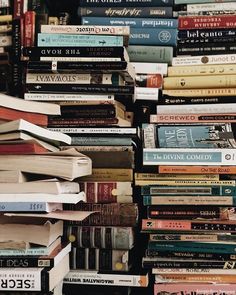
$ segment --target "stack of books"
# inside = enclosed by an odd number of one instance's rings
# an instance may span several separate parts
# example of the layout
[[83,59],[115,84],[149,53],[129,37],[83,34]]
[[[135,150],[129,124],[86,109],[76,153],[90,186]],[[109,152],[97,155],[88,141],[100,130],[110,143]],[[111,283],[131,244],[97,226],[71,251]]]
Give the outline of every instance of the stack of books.
[[233,100],[235,95],[236,69],[234,63],[235,55],[233,51],[236,15],[233,2],[217,4],[206,1],[178,1],[179,31],[178,35],[177,56],[173,58],[172,65],[168,67],[167,77],[163,78],[163,91],[154,114],[150,115],[149,122],[142,125],[143,168],[152,173],[155,168],[158,173],[137,176],[136,184],[141,186],[141,192],[147,215],[142,222],[142,231],[150,234],[145,257],[143,259],[143,267],[151,270],[155,275],[154,294],[169,293],[195,293],[199,294],[230,293],[235,289],[235,203],[234,199],[235,183],[235,149],[236,145],[234,128],[235,116],[235,104]]
[[11,1],[9,0],[4,0],[6,1],[1,1],[0,6],[0,92],[5,93],[9,91],[10,75],[11,71],[10,60],[10,56],[12,49],[12,8]]

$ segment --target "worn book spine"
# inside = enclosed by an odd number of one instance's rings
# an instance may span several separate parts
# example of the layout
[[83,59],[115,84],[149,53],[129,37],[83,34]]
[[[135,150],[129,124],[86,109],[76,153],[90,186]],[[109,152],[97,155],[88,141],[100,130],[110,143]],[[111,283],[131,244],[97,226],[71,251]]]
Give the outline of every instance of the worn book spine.
[[23,46],[26,47],[30,47],[35,45],[35,29],[36,15],[35,11],[26,11],[24,15],[24,41]]
[[168,18],[172,17],[173,13],[173,11],[172,7],[131,7],[125,6],[127,7],[88,7],[90,8],[84,7],[79,7],[77,11],[78,16],[81,17],[85,16],[94,17],[103,17],[121,18],[129,18],[127,17],[134,18],[142,18],[146,17],[150,18],[154,18],[159,17]]
[[112,0],[100,1],[102,0],[82,0],[80,3],[81,7],[97,7],[95,6],[102,7],[108,6],[115,7],[120,6],[122,7],[128,5],[126,6],[135,7],[143,7],[167,6],[173,6],[174,2],[173,0],[135,0],[131,1],[127,0],[120,0],[115,2]]
[[38,46],[47,47],[59,47],[64,46],[73,47],[77,44],[80,44],[81,48],[83,46],[91,46],[89,47],[98,46],[123,46],[123,37],[121,36],[109,36],[97,35],[99,36],[93,35],[86,35],[64,34],[51,34],[39,33],[38,36]]
[[125,250],[133,248],[134,238],[134,233],[132,227],[124,227],[94,226],[79,226],[69,225],[65,233],[68,238],[68,240],[72,242],[72,246],[83,248],[100,248],[121,250]]

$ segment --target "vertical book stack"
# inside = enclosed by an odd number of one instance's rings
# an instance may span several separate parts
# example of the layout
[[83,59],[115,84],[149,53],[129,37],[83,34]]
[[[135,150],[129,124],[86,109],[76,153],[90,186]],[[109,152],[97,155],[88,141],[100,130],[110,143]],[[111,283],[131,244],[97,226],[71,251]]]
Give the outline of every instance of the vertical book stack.
[[[1,283],[0,287],[1,293],[21,291],[28,292],[38,292],[42,294],[62,294],[62,280],[69,270],[69,253],[71,249],[71,243],[62,241],[63,231],[63,220],[73,220],[80,221],[89,216],[89,212],[68,212],[62,209],[64,203],[77,203],[86,200],[85,192],[81,191],[78,183],[73,181],[73,179],[90,174],[92,166],[89,158],[72,149],[65,152],[60,152],[58,147],[61,143],[70,145],[71,139],[68,135],[57,132],[50,131],[31,122],[37,122],[44,126],[48,115],[60,115],[60,107],[54,104],[30,102],[2,94],[0,98],[1,110],[6,116],[0,126],[0,229],[1,233],[0,242],[0,269]],[[28,122],[20,117],[27,118]]]
[[[225,1],[219,4],[212,1],[202,1],[198,0],[184,1],[178,0],[176,9],[179,21],[177,56],[173,58],[172,65],[168,69],[168,76],[164,78],[162,99],[156,109],[156,114],[150,115],[150,123],[144,124],[142,129],[143,141],[143,165],[147,168],[151,166],[158,168],[159,174],[150,175],[148,183],[140,182],[144,203],[147,207],[147,219],[143,219],[142,230],[150,234],[146,255],[143,259],[143,267],[152,269],[156,283],[154,289],[155,295],[163,292],[186,293],[194,292],[207,294],[230,293],[235,289],[235,202],[234,198],[235,194],[235,102],[236,71],[235,62],[235,31],[236,27],[235,2]],[[169,173],[173,173],[168,181],[162,179]]]

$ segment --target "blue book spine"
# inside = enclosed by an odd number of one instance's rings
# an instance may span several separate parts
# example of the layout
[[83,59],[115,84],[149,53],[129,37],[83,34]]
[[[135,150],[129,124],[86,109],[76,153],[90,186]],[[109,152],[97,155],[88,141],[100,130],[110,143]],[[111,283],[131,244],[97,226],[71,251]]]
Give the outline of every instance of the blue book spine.
[[123,46],[123,36],[115,36],[93,35],[87,35],[65,34],[53,34],[39,33],[38,36],[38,46],[47,47],[55,46],[56,47],[61,47],[65,46],[72,47],[80,46],[82,47],[86,46],[93,47],[97,46],[101,47],[108,46]]
[[230,243],[224,244],[221,243],[217,244],[206,243],[196,242],[198,243],[192,242],[185,242],[181,241],[165,243],[152,241],[148,243],[148,249],[150,250],[154,250],[177,251],[181,251],[179,252],[185,251],[198,252],[202,252],[204,248],[204,252],[211,253],[232,253],[232,254],[236,253],[236,249],[235,244],[228,244]]
[[33,212],[47,212],[48,210],[48,203],[46,202],[0,202],[0,212],[22,212],[26,211]]
[[85,25],[101,25],[122,26],[129,26],[132,28],[177,28],[178,26],[178,20],[176,19],[168,18],[132,18],[104,17],[82,17],[82,24]]
[[138,6],[145,7],[165,6],[173,6],[174,2],[174,0],[104,0],[80,0],[80,6],[83,7],[104,7],[108,6],[113,7],[121,7],[125,6],[132,7],[140,7]]
[[177,40],[177,29],[160,29],[154,28],[156,29],[146,28],[131,28],[130,31],[130,37],[129,44],[132,45],[149,45],[176,46]]
[[141,195],[145,195],[176,196],[229,196],[235,196],[236,194],[236,187],[234,186],[220,186],[222,185],[216,186],[214,185],[206,186],[159,186],[149,185],[151,186],[142,186],[141,189]]

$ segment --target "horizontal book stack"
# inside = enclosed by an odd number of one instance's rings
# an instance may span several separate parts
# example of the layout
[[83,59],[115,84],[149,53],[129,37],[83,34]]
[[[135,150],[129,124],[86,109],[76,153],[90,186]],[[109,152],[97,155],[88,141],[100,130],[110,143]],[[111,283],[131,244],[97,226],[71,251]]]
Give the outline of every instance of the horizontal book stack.
[[[234,165],[235,150],[234,111],[235,81],[234,50],[229,48],[234,46],[235,14],[234,2],[226,1],[220,4],[209,1],[188,1],[176,0],[179,25],[177,55],[172,61],[172,65],[168,67],[167,75],[163,80],[163,91],[155,111],[150,115],[149,122],[142,125],[143,165],[145,171],[152,172],[136,179],[136,184],[140,186],[147,217],[142,220],[142,231],[150,235],[146,252],[143,260],[143,267],[151,270],[155,277],[154,294],[175,293],[217,294],[222,292],[228,294],[235,289],[235,261],[234,249],[235,243],[234,192],[235,188]],[[228,35],[232,32],[232,38]]]
[[[80,221],[87,217],[92,212],[68,212],[63,209],[63,203],[71,203],[86,202],[86,195],[80,188],[79,184],[73,180],[79,177],[91,174],[92,170],[91,160],[86,156],[79,153],[73,149],[59,152],[59,143],[70,144],[71,140],[69,136],[62,133],[50,131],[23,119],[11,120],[9,116],[6,123],[0,124],[0,222],[0,257],[1,293],[18,291],[25,292],[41,292],[41,294],[62,294],[62,280],[69,270],[69,253],[71,249],[71,242],[63,242],[63,220],[69,220]],[[44,103],[30,102],[2,94],[0,99],[2,110],[7,105],[6,110],[12,111],[11,115],[21,116],[17,112],[21,112],[23,117],[34,118],[41,112],[46,118],[48,113],[55,114],[60,114],[60,108],[56,105]],[[18,106],[19,111],[13,113]]]
[[0,6],[0,92],[5,93],[9,91],[9,84],[11,80],[10,78],[11,76],[11,68],[10,63],[12,48],[12,4],[10,0],[4,0],[6,1],[1,1]]

